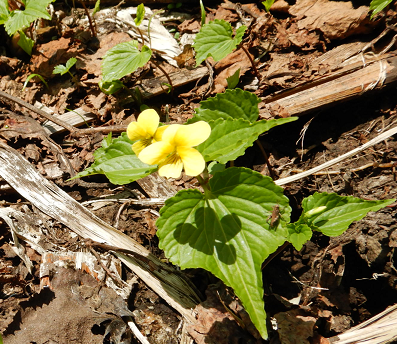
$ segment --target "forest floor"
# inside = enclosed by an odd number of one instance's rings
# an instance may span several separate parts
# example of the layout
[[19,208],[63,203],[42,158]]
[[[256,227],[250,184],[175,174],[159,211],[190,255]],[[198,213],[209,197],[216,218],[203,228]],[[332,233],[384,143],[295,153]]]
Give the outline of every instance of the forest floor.
[[[59,115],[78,108],[90,116],[88,122],[92,129],[115,125],[124,128],[140,114],[140,105],[145,104],[157,110],[163,122],[182,123],[191,118],[202,100],[225,91],[227,78],[240,68],[239,88],[253,92],[263,101],[259,105],[261,118],[299,116],[298,120],[272,129],[259,139],[267,154],[276,180],[308,170],[361,146],[396,125],[397,106],[396,69],[368,87],[353,77],[350,82],[360,90],[344,95],[334,93],[336,87],[329,83],[351,58],[358,57],[364,68],[371,59],[387,56],[387,61],[396,60],[396,5],[370,19],[367,1],[342,2],[297,0],[276,2],[270,13],[266,13],[261,3],[206,2],[207,20],[224,19],[233,25],[244,24],[249,28],[243,42],[254,58],[263,81],[260,85],[249,61],[241,47],[217,64],[210,59],[200,77],[189,77],[195,72],[192,49],[187,46],[175,66],[158,57],[157,64],[177,78],[183,70],[188,81],[176,87],[171,94],[164,92],[137,101],[132,90],[138,85],[163,77],[163,72],[149,63],[122,80],[128,88],[113,95],[106,95],[98,88],[102,56],[114,45],[131,39],[129,26],[117,25],[96,14],[97,38],[93,39],[83,8],[69,8],[64,1],[55,1],[53,20],[39,30],[32,56],[28,57],[2,32],[4,54],[0,57],[0,90],[31,104],[39,102]],[[3,211],[0,222],[0,332],[5,343],[140,343],[128,326],[132,320],[150,343],[326,343],[396,303],[396,203],[353,223],[341,236],[330,238],[316,232],[299,252],[290,245],[263,268],[265,309],[269,320],[269,340],[260,339],[231,290],[209,273],[200,269],[180,271],[204,297],[202,305],[218,312],[203,316],[198,325],[186,326],[181,315],[124,266],[120,266],[120,275],[132,288],[125,299],[89,274],[68,264],[60,265],[48,275],[43,273],[45,256],[20,237],[19,241],[32,264],[30,271],[17,252],[9,217]],[[2,142],[17,150],[45,177],[55,183],[79,203],[103,200],[86,204],[87,208],[97,216],[137,241],[165,261],[164,255],[158,247],[155,223],[160,206],[147,206],[105,200],[136,198],[148,198],[148,193],[136,182],[123,186],[112,185],[103,175],[90,176],[77,183],[65,182],[71,175],[59,159],[51,143],[59,145],[74,171],[79,172],[92,165],[94,152],[100,145],[107,132],[95,131],[74,139],[67,130],[51,134],[35,127],[31,121],[44,125],[45,119],[10,99],[0,98],[0,137]],[[298,219],[302,199],[316,192],[330,192],[372,200],[396,198],[396,137],[392,136],[327,169],[282,186],[292,208],[292,217]],[[81,241],[66,227],[41,213],[4,180],[0,179],[0,206],[35,215],[41,222],[41,230],[47,237],[43,250],[58,255],[81,251]],[[169,37],[182,52],[184,45],[200,28],[200,8],[197,1],[183,4],[179,9],[166,9],[166,5],[147,5],[152,11],[165,8],[163,25],[172,33]],[[301,108],[296,99],[278,106],[277,102],[316,82],[323,95],[317,104]],[[248,167],[266,175],[270,174],[261,150],[254,144],[233,165]],[[79,60],[72,70],[75,78],[51,74],[56,65],[65,63],[72,56]],[[184,176],[166,181],[176,190],[194,186],[192,179]],[[30,73],[37,73],[47,80],[49,89],[37,78],[32,79],[23,91],[23,84]],[[244,328],[235,321],[231,314],[237,314],[244,322]],[[51,282],[51,288],[43,287],[43,278]],[[349,56],[354,43],[358,48]]]

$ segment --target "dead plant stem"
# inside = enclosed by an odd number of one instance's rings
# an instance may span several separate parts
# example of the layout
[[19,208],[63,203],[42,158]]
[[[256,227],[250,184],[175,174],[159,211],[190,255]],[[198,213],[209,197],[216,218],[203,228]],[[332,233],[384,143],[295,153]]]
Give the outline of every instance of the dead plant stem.
[[84,0],[80,0],[80,2],[83,7],[88,18],[90,28],[93,37],[97,37],[96,31],[93,24],[90,14],[87,8],[84,3]]
[[255,64],[253,59],[248,51],[244,46],[242,43],[241,46],[242,49],[249,59],[253,69],[255,72],[257,78],[259,82],[260,84],[262,79],[260,74]]
[[260,149],[265,159],[265,162],[267,166],[269,171],[270,176],[274,181],[276,178],[276,176],[270,163],[269,162],[269,157],[265,150],[264,149],[260,141],[257,138],[256,142]]
[[172,81],[170,77],[166,71],[154,60],[150,61],[158,68],[159,68],[166,77],[170,86],[170,94],[172,97],[174,89]]

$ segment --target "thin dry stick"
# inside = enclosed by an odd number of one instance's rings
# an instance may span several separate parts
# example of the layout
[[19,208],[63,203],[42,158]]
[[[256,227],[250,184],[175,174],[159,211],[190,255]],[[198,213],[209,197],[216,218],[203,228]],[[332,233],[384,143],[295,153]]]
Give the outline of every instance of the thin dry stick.
[[270,163],[269,162],[269,157],[265,150],[264,149],[260,141],[257,138],[256,142],[260,149],[265,159],[266,164],[268,168],[270,176],[274,181],[276,177],[276,176]]
[[22,106],[51,121],[66,129],[72,133],[73,133],[78,130],[77,129],[68,123],[57,118],[34,106],[26,102],[21,99],[11,95],[2,91],[0,91],[0,97],[7,99],[18,104]]
[[249,59],[254,71],[255,71],[256,76],[260,84],[262,78],[261,77],[257,68],[250,54],[246,48],[245,48],[243,44],[241,46],[242,49]]
[[166,77],[170,86],[170,93],[172,96],[174,89],[173,84],[171,79],[167,72],[156,62],[154,60],[150,61],[158,68],[159,68]]
[[88,18],[90,29],[92,33],[92,36],[95,37],[97,36],[96,31],[92,22],[92,20],[88,10],[84,3],[85,0],[80,0],[80,2],[83,7]]
[[274,181],[278,185],[284,185],[295,181],[313,174],[336,164],[350,157],[355,155],[360,152],[365,150],[370,147],[375,145],[393,135],[397,133],[397,127],[393,127],[395,128],[390,129],[376,137],[371,140],[363,145],[340,156],[305,172],[284,178]]

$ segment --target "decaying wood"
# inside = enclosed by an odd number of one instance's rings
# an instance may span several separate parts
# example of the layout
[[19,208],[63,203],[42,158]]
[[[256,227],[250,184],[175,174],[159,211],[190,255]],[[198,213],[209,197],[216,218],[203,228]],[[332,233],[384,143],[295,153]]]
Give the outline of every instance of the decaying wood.
[[2,91],[0,91],[0,97],[12,102],[16,103],[32,111],[48,120],[49,120],[70,131],[71,132],[73,132],[77,129],[73,127],[73,126],[66,122],[54,116],[53,116],[45,111],[38,108],[30,104],[19,98]]
[[53,183],[45,178],[17,151],[5,144],[0,143],[0,175],[5,180],[20,194],[41,211],[69,228],[82,237],[132,251],[147,258],[148,263],[116,251],[117,256],[153,290],[183,316],[189,322],[194,322],[195,318],[191,310],[200,300],[196,293],[178,271],[162,262],[145,248],[128,236],[122,233],[97,217]]
[[[185,84],[196,81],[201,78],[207,75],[208,71],[207,67],[200,67],[192,70],[186,69],[182,69],[178,72],[172,73],[171,72],[169,76],[173,84],[174,88],[185,85]],[[163,84],[168,82],[167,77],[163,76],[157,78],[147,79],[143,80],[141,84],[137,86],[140,88],[143,98],[148,98],[156,96],[163,93],[167,92],[168,87]]]
[[366,92],[386,86],[388,84],[395,83],[397,79],[397,74],[396,53],[389,53],[378,57],[344,66],[339,70],[330,73],[313,82],[303,84],[292,89],[282,92],[277,95],[264,98],[265,108],[260,112],[260,117],[267,118],[273,118],[277,116],[285,117],[301,115],[313,110],[351,99],[362,95]]
[[[56,115],[57,118],[75,127],[79,126],[92,121],[96,116],[92,113],[86,111],[81,108],[59,115]],[[60,133],[65,130],[65,128],[51,121],[46,121],[42,126],[48,134]],[[51,115],[55,114],[52,110],[36,100],[34,106],[39,109],[42,110]]]
[[337,336],[330,338],[329,340],[331,344],[391,344],[397,341],[397,304],[389,307],[384,311],[364,322]]
[[144,190],[148,194],[150,198],[158,198],[167,199],[175,195],[177,191],[175,187],[166,179],[160,176],[156,173],[147,176],[137,181],[137,182]]

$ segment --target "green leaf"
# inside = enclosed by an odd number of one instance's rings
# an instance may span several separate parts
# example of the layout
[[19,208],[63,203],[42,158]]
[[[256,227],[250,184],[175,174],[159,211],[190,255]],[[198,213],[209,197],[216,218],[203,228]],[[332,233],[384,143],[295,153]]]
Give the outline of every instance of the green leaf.
[[269,12],[271,7],[275,1],[276,0],[265,0],[267,1],[263,1],[262,3],[264,6],[266,11]]
[[220,93],[215,96],[200,102],[200,107],[195,109],[196,115],[190,122],[202,120],[207,121],[216,120],[220,118],[226,119],[230,118],[250,120],[250,122],[254,122],[258,119],[259,113],[258,105],[261,101],[256,95],[250,92],[237,88],[238,89],[227,90],[223,93]]
[[208,57],[211,55],[216,62],[222,59],[232,52],[241,41],[246,29],[244,25],[240,27],[236,30],[236,34],[234,38],[232,38],[232,28],[230,24],[223,20],[216,19],[207,24],[203,25],[200,31],[196,36],[194,46],[196,53],[196,66],[197,66]]
[[31,39],[25,35],[25,33],[21,30],[19,31],[20,37],[18,44],[28,55],[31,55],[33,46],[34,46],[35,42]]
[[218,163],[215,161],[214,161],[210,163],[209,164],[207,167],[209,174],[214,175],[215,173],[224,171],[226,167],[225,168],[225,164]]
[[[302,203],[303,212],[300,218],[296,223],[299,224],[307,224],[313,231],[319,231],[328,236],[337,236],[343,233],[350,225],[354,221],[359,220],[366,216],[369,211],[377,211],[395,201],[395,199],[379,200],[370,201],[350,196],[340,196],[334,193],[316,193],[311,196],[304,199]],[[312,212],[310,211],[318,208],[319,212]],[[322,206],[326,206],[326,208],[321,209]]]
[[54,67],[53,74],[59,74],[64,75],[64,74],[69,72],[70,68],[77,62],[77,59],[73,57],[71,59],[70,57],[66,63],[66,66],[62,65],[61,64]]
[[6,0],[0,0],[0,24],[4,24],[8,19],[10,15],[10,13],[8,9],[8,1]]
[[240,68],[238,68],[232,76],[228,77],[227,78],[227,88],[230,89],[234,89],[237,85],[239,83],[240,73]]
[[39,18],[51,20],[51,17],[47,11],[48,4],[56,0],[31,0],[26,2],[25,11],[16,10],[12,12],[9,18],[5,23],[5,28],[8,34],[11,36],[16,32],[30,25],[30,23]]
[[101,91],[108,95],[114,94],[115,93],[124,87],[124,84],[119,80],[115,80],[108,82],[103,82],[103,80],[101,80],[98,85]]
[[144,45],[142,48],[141,53],[138,49],[138,41],[132,40],[132,41],[121,43],[116,45],[105,54],[102,64],[103,81],[106,82],[119,79],[135,71],[140,67],[144,66],[149,60],[151,58],[152,52],[150,48]]
[[289,242],[294,246],[297,251],[300,251],[302,247],[307,241],[311,239],[313,232],[310,227],[305,224],[299,224],[293,223],[295,224],[288,224],[287,226],[289,234],[288,239]]
[[291,117],[289,118],[273,119],[268,121],[264,120],[252,123],[246,120],[229,118],[225,119],[221,118],[215,121],[210,121],[208,122],[212,128],[210,137],[196,148],[203,156],[206,162],[209,161],[217,161],[220,163],[224,164],[231,160],[234,160],[244,154],[245,150],[252,145],[259,135],[267,131],[273,127],[296,120],[296,117]]
[[[160,217],[157,221],[159,245],[169,259],[182,268],[203,268],[211,272],[234,290],[263,338],[267,338],[266,319],[264,308],[261,263],[286,240],[287,235],[286,224],[289,220],[291,211],[288,200],[283,194],[283,189],[275,184],[270,178],[248,169],[235,167],[216,174],[209,182],[210,190],[204,195],[197,190],[184,190],[167,200],[164,207],[160,210]],[[276,204],[280,207],[281,219],[277,227],[271,229],[267,220]]]
[[97,0],[95,4],[95,6],[93,10],[92,14],[94,17],[94,14],[98,12],[100,9],[100,0]]
[[42,81],[47,88],[48,89],[49,89],[48,85],[44,79],[40,74],[30,74],[26,79],[24,83],[22,91],[24,91],[24,90],[26,87],[28,83],[32,78],[37,77]]
[[95,162],[90,167],[76,175],[71,179],[79,178],[95,174],[105,174],[111,183],[120,185],[130,183],[146,176],[157,170],[157,166],[148,165],[140,161],[131,148],[133,141],[129,140],[126,133],[122,133],[122,135],[110,142],[111,138],[109,135],[104,140],[101,148],[97,149],[94,154]]
[[136,26],[140,26],[141,23],[144,18],[145,14],[145,8],[143,3],[141,3],[141,4],[137,6],[136,19],[135,17],[134,21],[136,25]]
[[392,1],[393,0],[372,0],[370,4],[369,11],[373,11],[371,16],[371,20],[372,19],[374,15],[378,13],[388,6]]

